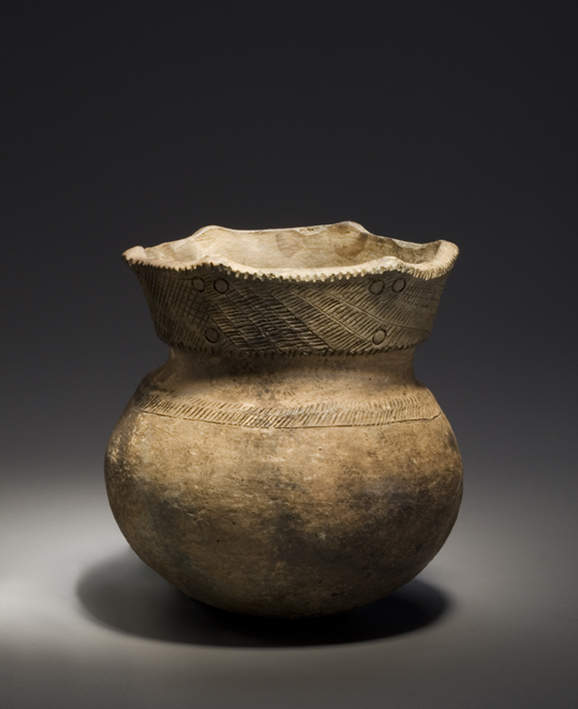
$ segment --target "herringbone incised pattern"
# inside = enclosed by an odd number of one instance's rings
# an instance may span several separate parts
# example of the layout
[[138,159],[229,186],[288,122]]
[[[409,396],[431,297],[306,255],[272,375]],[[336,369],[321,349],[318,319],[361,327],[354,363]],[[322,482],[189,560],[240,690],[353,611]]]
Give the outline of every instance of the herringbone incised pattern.
[[161,339],[176,348],[213,354],[365,354],[415,346],[429,335],[446,276],[427,280],[392,271],[369,277],[342,278],[323,282],[290,282],[280,279],[243,278],[216,267],[203,267],[177,272],[133,264],[146,293],[157,332]]
[[137,410],[175,418],[204,421],[210,423],[260,428],[305,428],[331,426],[366,426],[383,425],[403,421],[431,419],[442,413],[431,391],[424,387],[414,388],[411,393],[384,398],[383,402],[366,403],[362,401],[356,402],[328,401],[292,406],[253,406],[236,402],[225,402],[206,397],[187,396],[179,392],[154,387],[147,382],[142,384],[134,395],[134,404]]

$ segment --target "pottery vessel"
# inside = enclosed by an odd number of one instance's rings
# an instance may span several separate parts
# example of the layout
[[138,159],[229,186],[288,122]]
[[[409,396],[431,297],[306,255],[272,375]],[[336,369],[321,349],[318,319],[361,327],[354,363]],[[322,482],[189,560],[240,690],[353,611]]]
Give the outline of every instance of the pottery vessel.
[[409,581],[427,565],[444,543],[456,519],[462,492],[462,464],[453,431],[431,392],[413,376],[414,348],[428,337],[447,275],[457,256],[457,246],[445,241],[416,244],[373,235],[356,223],[345,223],[292,229],[237,231],[210,225],[187,238],[146,249],[138,246],[123,255],[144,289],[158,336],[171,347],[168,361],[145,377],[127,406],[110,439],[106,459],[107,489],[113,513],[128,542],[145,563],[192,598],[240,613],[295,617],[336,613],[377,600]]

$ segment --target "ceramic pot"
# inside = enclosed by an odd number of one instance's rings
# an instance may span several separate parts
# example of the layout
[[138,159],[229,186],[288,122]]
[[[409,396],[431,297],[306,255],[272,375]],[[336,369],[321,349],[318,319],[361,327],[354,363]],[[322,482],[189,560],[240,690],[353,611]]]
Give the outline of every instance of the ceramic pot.
[[414,348],[428,337],[446,278],[457,256],[457,247],[443,240],[421,245],[373,235],[356,223],[348,223],[282,230],[236,231],[210,225],[186,239],[128,251],[123,255],[144,289],[158,336],[171,347],[168,361],[143,379],[112,434],[106,456],[107,489],[113,513],[128,542],[145,563],[191,597],[218,607],[242,613],[294,617],[335,613],[377,600],[409,581],[427,565],[444,543],[456,519],[462,491],[462,464],[453,431],[430,391],[413,377]]

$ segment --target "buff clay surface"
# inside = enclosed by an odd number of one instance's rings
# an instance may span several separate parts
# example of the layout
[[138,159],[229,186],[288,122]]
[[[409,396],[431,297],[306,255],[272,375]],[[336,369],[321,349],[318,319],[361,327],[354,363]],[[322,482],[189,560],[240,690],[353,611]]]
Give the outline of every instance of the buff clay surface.
[[445,241],[417,244],[374,235],[352,221],[311,227],[244,231],[209,226],[184,239],[149,248],[134,247],[123,255],[144,289],[158,336],[171,347],[167,362],[144,378],[112,433],[106,456],[107,490],[113,513],[128,542],[144,562],[190,597],[230,611],[268,616],[301,617],[337,613],[378,600],[412,579],[429,563],[445,542],[456,519],[462,495],[462,462],[452,429],[431,392],[413,374],[414,349],[429,336],[444,284],[458,254],[457,246]]

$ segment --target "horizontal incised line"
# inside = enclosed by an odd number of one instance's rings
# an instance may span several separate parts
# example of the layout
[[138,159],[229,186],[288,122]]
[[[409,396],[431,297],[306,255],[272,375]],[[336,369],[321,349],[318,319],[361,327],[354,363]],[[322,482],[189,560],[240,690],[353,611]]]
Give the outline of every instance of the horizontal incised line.
[[288,407],[263,407],[190,396],[180,396],[175,392],[168,392],[141,384],[133,399],[136,409],[142,412],[189,420],[196,420],[210,423],[257,428],[291,428],[345,426],[365,426],[384,425],[397,422],[436,418],[441,412],[435,398],[426,388],[420,389],[409,395],[393,397],[378,403],[352,402],[346,403],[327,402]]

